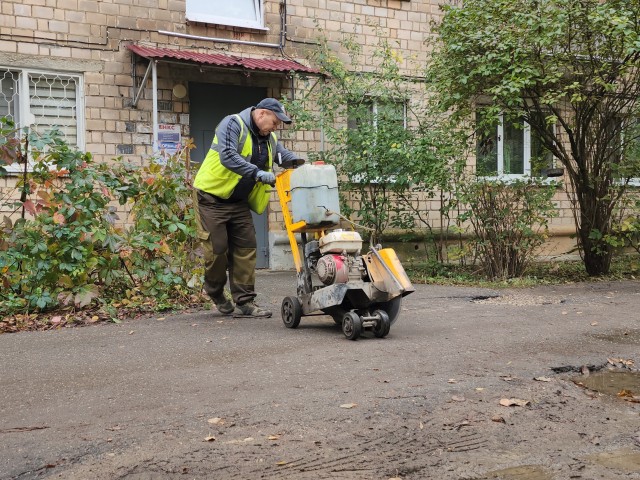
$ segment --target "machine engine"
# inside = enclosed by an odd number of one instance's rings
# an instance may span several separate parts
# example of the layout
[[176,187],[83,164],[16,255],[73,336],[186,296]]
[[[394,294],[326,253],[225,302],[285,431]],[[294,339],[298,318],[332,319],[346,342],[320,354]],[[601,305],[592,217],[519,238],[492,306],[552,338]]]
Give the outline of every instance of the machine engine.
[[353,231],[335,230],[321,237],[310,246],[309,250],[305,249],[305,253],[320,281],[327,286],[337,283],[347,283],[352,278],[359,278],[362,273],[362,260],[360,254],[362,246],[362,239],[358,232]]
[[316,264],[316,272],[321,282],[326,285],[331,285],[335,283],[346,283],[349,279],[349,265],[347,259],[341,255],[337,254],[329,254],[321,257]]

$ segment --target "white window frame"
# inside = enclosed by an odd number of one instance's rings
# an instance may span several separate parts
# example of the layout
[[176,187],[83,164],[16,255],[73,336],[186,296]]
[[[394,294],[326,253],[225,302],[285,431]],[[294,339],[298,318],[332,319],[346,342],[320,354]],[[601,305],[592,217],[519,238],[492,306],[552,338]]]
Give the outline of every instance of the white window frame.
[[[378,111],[380,102],[377,98],[372,100],[372,105],[373,125],[377,130],[378,116]],[[395,105],[400,104],[402,105],[403,127],[406,131],[407,125],[407,100],[400,100],[396,101],[394,100]]]
[[231,2],[234,0],[186,0],[186,20],[191,21],[212,24],[261,30],[269,30],[265,27],[264,20],[264,0],[253,0],[256,14],[254,19],[250,19],[225,16],[216,13],[216,2]]
[[[640,187],[640,177],[631,177],[628,182],[627,185],[629,186],[636,187]],[[636,121],[640,122],[640,118],[639,117]],[[622,139],[624,142],[624,137]],[[640,139],[637,140],[640,141]]]
[[[372,124],[376,130],[377,129],[378,117],[378,110],[381,100],[371,96],[371,104]],[[392,100],[397,104],[402,104],[403,127],[406,131],[408,121],[407,120],[407,102],[406,98],[401,100]],[[396,179],[396,175],[391,175],[384,179],[380,178],[372,179],[367,183],[373,184],[384,183],[395,183]],[[354,175],[351,180],[355,183],[365,183],[365,182],[361,175]]]
[[[30,80],[31,76],[43,75],[49,77],[62,77],[75,79],[76,87],[75,111],[76,125],[76,138],[75,147],[83,151],[85,147],[84,82],[83,74],[49,70],[43,70],[23,68],[0,65],[0,72],[12,72],[18,75],[16,83],[17,91],[14,95],[14,99],[17,103],[14,115],[14,120],[20,136],[22,134],[22,130],[36,123],[36,116],[32,111],[32,97],[30,91]],[[13,164],[4,166],[8,174],[12,174],[21,173],[24,169],[24,165]],[[31,171],[31,165],[29,165],[27,170]]]
[[[516,180],[531,177],[531,128],[529,123],[523,120],[523,174],[512,174],[504,173],[504,115],[501,114],[499,118],[500,120],[497,129],[497,175],[477,175],[485,180],[499,180],[503,181]],[[478,166],[476,157],[476,171]]]

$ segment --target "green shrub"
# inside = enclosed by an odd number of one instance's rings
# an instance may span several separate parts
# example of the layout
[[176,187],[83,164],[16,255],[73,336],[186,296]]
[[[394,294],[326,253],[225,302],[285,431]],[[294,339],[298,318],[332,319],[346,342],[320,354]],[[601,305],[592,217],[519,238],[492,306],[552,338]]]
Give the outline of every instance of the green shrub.
[[521,180],[505,182],[478,178],[463,184],[460,191],[460,200],[468,209],[458,217],[461,222],[468,222],[474,235],[468,240],[479,260],[488,279],[504,279],[522,276],[535,255],[535,250],[544,243],[548,234],[548,219],[558,214],[551,199],[555,190],[555,185],[533,179],[525,181]]
[[[143,304],[154,307],[183,301],[199,291],[198,259],[194,252],[195,239],[188,171],[185,161],[185,151],[169,158],[161,165],[153,161],[148,166],[135,168],[116,159],[115,165],[96,164],[90,155],[67,146],[55,131],[43,136],[28,133],[21,142],[16,142],[8,124],[0,122],[0,156],[6,164],[26,157],[27,150],[33,161],[33,168],[23,174],[10,198],[3,201],[2,208],[11,212],[4,216],[0,236],[0,314],[39,311],[61,307],[83,308],[93,303]],[[130,209],[131,221],[116,225],[115,200]]]

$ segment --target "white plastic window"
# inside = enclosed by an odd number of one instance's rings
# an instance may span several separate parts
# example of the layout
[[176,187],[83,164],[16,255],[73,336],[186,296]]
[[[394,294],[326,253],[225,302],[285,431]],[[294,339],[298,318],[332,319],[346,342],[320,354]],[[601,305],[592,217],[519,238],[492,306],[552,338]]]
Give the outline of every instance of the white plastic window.
[[[392,122],[404,129],[407,129],[407,106],[405,101],[399,100],[388,100],[373,98],[365,104],[364,110],[360,110],[356,107],[349,107],[348,124],[348,129],[357,129],[364,123],[371,125],[375,131],[378,131],[379,122],[383,118],[388,122]],[[361,183],[365,182],[361,175],[352,175],[351,181]],[[395,176],[389,176],[384,179],[385,182],[395,182]],[[373,179],[369,183],[381,183],[383,179]],[[376,161],[372,160],[370,165],[375,166]]]
[[186,0],[186,18],[191,21],[222,25],[250,28],[259,29],[264,29],[263,10],[263,0]]
[[[627,124],[624,134],[620,134],[621,150],[622,154],[626,157],[626,162],[634,163],[637,165],[640,160],[640,118],[634,118],[636,117],[626,120]],[[640,176],[636,176],[629,179],[629,185],[640,187]]]
[[479,176],[489,177],[510,178],[514,179],[526,176],[540,176],[543,169],[553,165],[553,156],[542,144],[541,140],[532,132],[529,124],[523,121],[516,123],[504,123],[501,116],[500,122],[493,131],[479,134],[476,146],[476,171]]

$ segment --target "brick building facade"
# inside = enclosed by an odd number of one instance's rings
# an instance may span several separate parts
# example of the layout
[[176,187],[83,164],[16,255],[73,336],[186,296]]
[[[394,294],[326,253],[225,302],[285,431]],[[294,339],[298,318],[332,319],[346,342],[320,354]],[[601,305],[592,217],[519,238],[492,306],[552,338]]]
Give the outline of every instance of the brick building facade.
[[[381,28],[397,42],[404,58],[423,59],[427,54],[423,44],[429,34],[429,23],[440,15],[439,0],[233,0],[3,0],[0,7],[0,115],[12,117],[19,125],[42,129],[55,125],[62,126],[67,141],[106,163],[119,156],[134,162],[147,162],[163,148],[171,148],[174,139],[194,138],[193,161],[203,160],[217,123],[223,116],[254,104],[263,97],[290,98],[302,89],[296,74],[317,75],[307,56],[320,27],[330,40],[338,41],[342,32],[354,33],[356,41],[365,46],[362,61],[367,62],[366,46],[375,44],[376,28]],[[261,250],[260,266],[289,267],[280,210],[274,198],[269,212],[256,222]],[[286,146],[303,156],[322,147],[321,131],[293,132],[280,132]],[[556,231],[571,232],[569,212],[563,208],[565,214],[555,221]],[[13,179],[0,179],[0,188],[7,188]]]

